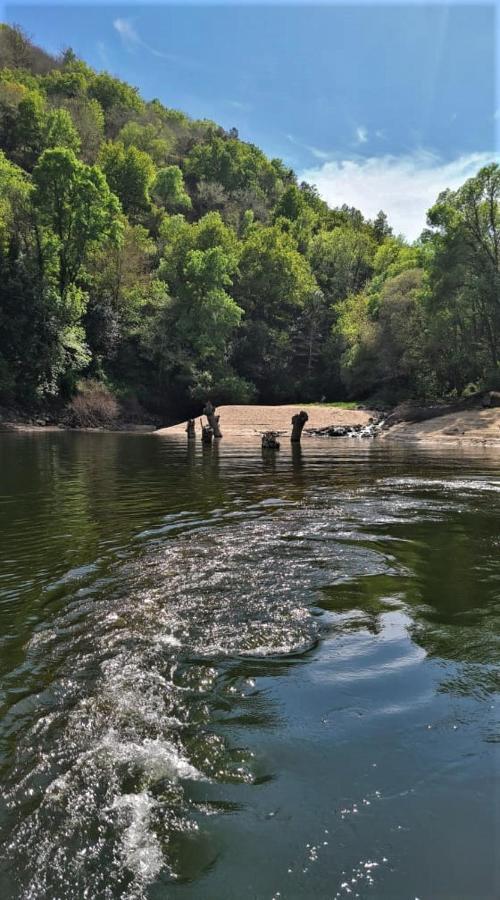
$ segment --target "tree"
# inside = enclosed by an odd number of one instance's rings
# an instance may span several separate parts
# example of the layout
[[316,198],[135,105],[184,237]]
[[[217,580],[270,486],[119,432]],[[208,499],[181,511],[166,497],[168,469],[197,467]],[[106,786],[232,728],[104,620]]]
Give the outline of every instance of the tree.
[[348,296],[359,292],[372,274],[376,244],[366,231],[343,225],[331,231],[320,231],[311,241],[309,251],[310,263],[318,283],[329,303],[334,305]]
[[[428,221],[433,231],[426,239],[431,242],[430,269],[431,305],[436,311],[448,308],[464,348],[470,344],[474,354],[474,373],[476,378],[485,376],[489,367],[494,373],[498,372],[500,348],[500,168],[496,163],[482,169],[459,189],[442,193],[428,215]],[[460,379],[456,379],[458,388]],[[469,368],[468,377],[472,374]]]
[[104,136],[104,115],[101,107],[97,100],[84,97],[68,98],[63,101],[65,109],[69,111],[80,140],[81,150],[81,156],[84,162],[91,164],[96,162]]
[[101,72],[96,75],[94,73],[88,89],[89,96],[96,99],[107,114],[114,107],[120,107],[130,111],[140,111],[143,106],[143,102],[140,98],[136,89],[105,72]]
[[301,375],[294,368],[293,328],[297,318],[302,315],[306,301],[317,291],[317,286],[306,259],[299,253],[292,238],[275,226],[268,228],[253,228],[243,245],[238,269],[239,274],[234,287],[234,295],[237,302],[245,311],[245,322],[235,353],[238,369],[243,376],[256,384],[261,394],[277,399],[290,396]]
[[133,120],[126,123],[121,130],[117,138],[127,147],[133,146],[149,155],[157,166],[164,166],[172,151],[173,141],[171,133],[165,128],[161,122],[148,123],[144,123]]
[[155,175],[155,167],[149,155],[133,146],[126,147],[120,142],[107,142],[102,146],[99,158],[99,163],[106,176],[110,188],[119,198],[125,213],[133,215],[146,211],[150,205],[150,191]]
[[31,91],[19,102],[15,127],[15,159],[24,168],[31,171],[44,147],[46,123],[45,103],[41,95],[35,92]]
[[386,238],[391,237],[393,233],[388,221],[387,216],[381,209],[373,221],[373,231],[375,239],[378,243],[382,243]]
[[189,196],[185,189],[183,176],[181,169],[177,166],[168,166],[158,171],[154,183],[152,192],[156,201],[170,211],[186,210],[191,208],[192,204]]
[[117,238],[119,233],[119,203],[108,187],[105,177],[97,166],[90,167],[79,161],[71,150],[56,148],[44,152],[33,172],[34,195],[33,202],[40,224],[49,231],[54,240],[51,245],[57,258],[57,282],[60,296],[64,299],[70,286],[79,276],[89,248],[99,242]]
[[45,148],[63,147],[71,150],[77,155],[80,149],[80,139],[69,112],[63,108],[57,108],[49,112],[47,116],[44,131],[44,144]]

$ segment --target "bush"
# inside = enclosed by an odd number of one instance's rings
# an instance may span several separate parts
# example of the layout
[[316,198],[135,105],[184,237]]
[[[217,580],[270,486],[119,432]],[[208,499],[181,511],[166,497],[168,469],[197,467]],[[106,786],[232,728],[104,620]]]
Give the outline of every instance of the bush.
[[69,414],[70,424],[76,427],[92,427],[109,426],[118,418],[120,410],[119,404],[113,395],[105,385],[95,380],[88,380],[78,384],[77,388],[78,392],[69,405]]
[[467,398],[476,394],[480,391],[480,385],[477,383],[469,382],[465,387],[462,392],[462,397]]

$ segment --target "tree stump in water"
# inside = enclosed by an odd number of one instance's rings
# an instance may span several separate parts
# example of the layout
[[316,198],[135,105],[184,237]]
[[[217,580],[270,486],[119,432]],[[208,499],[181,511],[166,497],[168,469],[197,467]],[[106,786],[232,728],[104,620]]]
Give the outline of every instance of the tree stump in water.
[[278,433],[273,431],[267,431],[262,436],[262,448],[265,449],[280,450],[280,443],[278,439]]
[[214,436],[212,427],[205,424],[202,428],[202,443],[207,445],[211,444]]
[[187,434],[188,440],[195,439],[196,435],[195,430],[195,420],[193,419],[188,419],[186,428],[185,430]]
[[209,425],[203,425],[200,419],[202,431],[201,434],[203,444],[210,445],[212,442],[214,435],[213,428]]
[[300,413],[296,414],[292,417],[292,427],[291,442],[300,442],[303,429],[305,424],[308,420],[308,414],[303,409]]
[[215,415],[216,409],[213,405],[209,399],[204,408],[203,413],[207,418],[209,426],[213,429],[213,436],[216,438],[222,438],[222,434],[220,430],[219,423],[220,417]]

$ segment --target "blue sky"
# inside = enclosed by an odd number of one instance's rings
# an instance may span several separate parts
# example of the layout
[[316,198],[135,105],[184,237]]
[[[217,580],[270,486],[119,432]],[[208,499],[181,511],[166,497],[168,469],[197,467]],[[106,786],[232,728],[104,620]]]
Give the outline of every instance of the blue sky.
[[210,118],[227,127],[236,126],[242,138],[256,143],[272,156],[279,156],[314,183],[331,203],[353,203],[372,216],[381,206],[387,210],[397,229],[414,238],[424,223],[424,210],[444,186],[455,186],[495,153],[498,122],[495,76],[496,25],[494,5],[479,4],[377,4],[369,2],[353,5],[247,4],[123,5],[119,3],[83,6],[74,2],[56,6],[41,2],[34,6],[6,5],[3,18],[23,25],[37,42],[53,52],[68,44],[94,67],[105,68],[139,87],[145,98],[159,97],[166,105],[179,108],[195,117]]

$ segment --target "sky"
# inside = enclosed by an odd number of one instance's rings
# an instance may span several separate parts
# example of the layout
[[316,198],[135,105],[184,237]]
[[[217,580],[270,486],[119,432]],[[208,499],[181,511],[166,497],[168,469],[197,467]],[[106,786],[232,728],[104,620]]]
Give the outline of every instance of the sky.
[[497,18],[494,5],[478,3],[375,3],[370,0],[355,4],[239,3],[136,4],[130,7],[117,2],[86,6],[71,0],[57,6],[40,0],[34,5],[6,4],[1,19],[22,25],[38,44],[54,53],[68,46],[94,67],[107,70],[138,87],[146,99],[155,98],[196,118],[209,118],[226,127],[237,127],[241,138],[259,145],[270,157],[280,157],[303,178],[317,185],[322,196],[333,206],[345,203],[359,208],[370,218],[383,208],[395,230],[414,240],[425,225],[425,212],[445,187],[456,188],[482,165],[497,158],[500,117],[496,78]]

